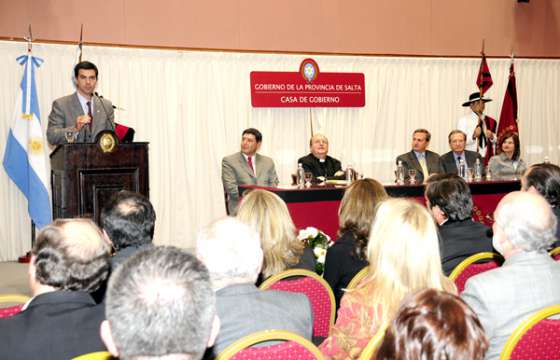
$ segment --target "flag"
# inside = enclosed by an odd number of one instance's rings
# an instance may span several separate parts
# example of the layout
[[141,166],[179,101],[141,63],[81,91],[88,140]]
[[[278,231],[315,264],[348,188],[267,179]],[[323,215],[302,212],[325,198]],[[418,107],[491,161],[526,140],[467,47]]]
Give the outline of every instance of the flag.
[[513,61],[510,66],[508,83],[503,102],[497,131],[498,139],[500,139],[506,132],[511,131],[518,133],[517,118],[518,105],[517,101],[516,82]]
[[25,195],[28,201],[28,211],[31,219],[39,229],[52,222],[52,216],[47,182],[49,178],[46,163],[46,148],[41,127],[39,107],[35,79],[35,68],[41,65],[43,60],[33,56],[29,53],[17,58],[18,63],[24,66],[24,73],[16,99],[14,121],[13,125],[9,132],[3,162],[5,170],[11,179]]
[[482,53],[482,58],[476,82],[477,87],[479,88],[482,96],[484,95],[489,88],[493,85],[493,81],[490,72],[486,59],[485,55],[486,54]]

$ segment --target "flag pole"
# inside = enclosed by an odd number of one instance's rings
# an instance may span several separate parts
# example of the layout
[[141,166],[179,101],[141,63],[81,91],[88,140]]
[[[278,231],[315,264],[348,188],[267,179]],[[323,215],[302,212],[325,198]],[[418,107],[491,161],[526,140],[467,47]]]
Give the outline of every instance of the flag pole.
[[309,112],[310,129],[311,133],[311,137],[313,137],[314,134],[313,123],[312,109],[310,108],[308,108]]
[[82,55],[83,37],[83,22],[81,25],[80,36],[79,45],[78,43],[79,51],[79,55],[78,62],[81,62],[82,60]]

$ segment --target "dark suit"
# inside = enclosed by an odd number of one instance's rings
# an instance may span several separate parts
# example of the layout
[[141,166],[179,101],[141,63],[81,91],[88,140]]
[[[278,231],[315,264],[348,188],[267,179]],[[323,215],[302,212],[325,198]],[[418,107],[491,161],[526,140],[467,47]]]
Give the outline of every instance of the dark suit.
[[298,159],[298,164],[301,163],[303,167],[306,172],[311,172],[315,178],[321,176],[326,178],[329,177],[333,177],[336,172],[342,170],[341,163],[340,161],[336,159],[329,156],[326,157],[324,162],[322,162],[311,153],[306,156]]
[[254,332],[273,329],[293,332],[311,341],[312,337],[313,318],[311,306],[307,297],[303,294],[292,293],[284,291],[268,290],[260,290],[252,284],[238,284],[225,287],[216,292],[216,302],[217,314],[221,323],[220,330],[214,346],[214,355],[218,354],[235,341]]
[[469,219],[462,221],[448,221],[439,227],[439,231],[441,236],[441,247],[440,252],[443,270],[445,275],[449,275],[452,271],[461,261],[474,254],[481,252],[489,252],[493,251],[492,240],[487,233],[489,228],[481,223]]
[[[52,109],[49,118],[47,132],[47,139],[50,144],[55,145],[66,143],[65,132],[76,126],[76,117],[85,115],[84,110],[81,105],[77,93],[75,93],[55,100],[52,105]],[[87,125],[82,127],[77,137],[76,142],[83,143],[89,143],[94,142],[98,133],[104,130],[110,130],[114,129],[114,113],[112,104],[109,100],[92,97],[93,109],[91,128]]]
[[422,169],[414,151],[411,151],[404,154],[398,156],[396,160],[396,165],[400,160],[405,169],[405,179],[408,180],[409,178],[408,169],[416,169],[416,182],[422,183],[430,174],[435,173],[442,173],[443,169],[441,165],[440,157],[437,153],[427,150],[426,149],[425,154],[426,163],[428,170],[429,174],[423,174]]
[[69,359],[85,353],[100,351],[107,351],[100,337],[100,325],[104,318],[104,307],[96,304],[89,294],[79,291],[55,291],[36,296],[24,311],[14,316],[0,320],[0,359],[20,360],[29,359],[41,359],[50,360]]
[[[443,171],[446,173],[457,174],[458,172],[457,166],[454,155],[453,151],[444,154],[440,157],[442,165]],[[479,159],[479,163],[481,167],[482,172],[480,173],[482,174],[484,170],[483,167],[483,161],[482,156],[478,153],[473,151],[465,150],[463,155],[465,163],[468,168],[474,168],[477,158]]]

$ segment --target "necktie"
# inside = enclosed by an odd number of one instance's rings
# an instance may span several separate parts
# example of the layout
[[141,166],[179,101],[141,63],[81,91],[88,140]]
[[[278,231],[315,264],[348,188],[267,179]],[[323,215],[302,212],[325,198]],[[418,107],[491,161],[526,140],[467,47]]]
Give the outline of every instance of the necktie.
[[248,164],[250,168],[253,173],[254,175],[255,173],[253,165],[252,158],[251,156],[250,156],[248,156],[247,159]]
[[457,169],[459,169],[459,167],[461,160],[461,156],[457,156],[456,163]]
[[427,178],[429,174],[427,165],[425,157],[425,155],[421,155],[418,160],[422,170],[423,176],[424,174],[424,179],[428,179]]
[[87,101],[86,105],[87,105],[88,110],[88,114],[87,114],[90,118],[89,128],[90,130],[91,131],[93,120],[92,110],[91,105],[91,101]]

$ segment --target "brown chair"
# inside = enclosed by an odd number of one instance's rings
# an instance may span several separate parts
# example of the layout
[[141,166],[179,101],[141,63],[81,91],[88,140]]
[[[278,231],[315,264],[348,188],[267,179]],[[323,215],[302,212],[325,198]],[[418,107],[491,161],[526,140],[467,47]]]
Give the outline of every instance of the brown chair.
[[459,295],[463,291],[466,283],[469,278],[480,273],[499,267],[503,262],[503,257],[497,253],[489,252],[481,252],[473,255],[467,258],[457,265],[456,267],[449,276],[450,279],[455,282]]
[[369,267],[367,266],[366,266],[357,273],[351,280],[348,284],[346,288],[348,290],[356,288],[360,283],[366,276],[368,272]]
[[384,338],[385,333],[387,328],[383,328],[378,331],[370,340],[366,346],[363,350],[358,360],[375,360],[375,355],[378,349]]

